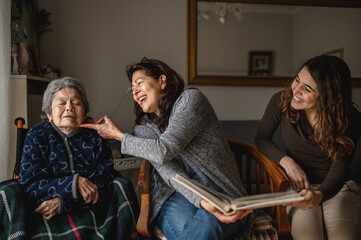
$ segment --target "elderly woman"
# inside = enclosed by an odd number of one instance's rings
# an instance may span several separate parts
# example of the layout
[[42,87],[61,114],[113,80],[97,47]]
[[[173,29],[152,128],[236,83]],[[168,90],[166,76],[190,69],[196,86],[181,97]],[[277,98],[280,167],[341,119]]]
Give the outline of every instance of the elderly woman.
[[[20,168],[19,183],[27,195],[36,202],[35,212],[41,215],[44,220],[54,223],[58,222],[66,226],[61,233],[57,230],[57,234],[74,239],[91,239],[90,235],[95,234],[102,239],[138,239],[135,229],[136,211],[132,209],[137,207],[137,203],[132,185],[121,177],[113,178],[113,159],[111,149],[108,141],[99,136],[95,130],[79,128],[80,124],[84,122],[89,111],[89,107],[84,88],[74,79],[68,77],[52,81],[48,86],[44,94],[42,107],[44,122],[33,127],[28,133],[24,143],[24,148]],[[87,219],[91,220],[89,224]]]

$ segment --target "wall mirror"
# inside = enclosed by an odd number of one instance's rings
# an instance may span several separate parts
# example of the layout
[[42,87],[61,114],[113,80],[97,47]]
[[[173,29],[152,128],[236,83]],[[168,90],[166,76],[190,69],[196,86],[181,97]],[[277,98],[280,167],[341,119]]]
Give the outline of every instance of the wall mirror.
[[187,83],[193,85],[226,85],[261,86],[284,86],[288,80],[291,80],[302,63],[313,56],[326,54],[339,56],[345,60],[351,69],[354,86],[361,87],[361,1],[357,0],[251,0],[230,0],[226,1],[198,0],[188,0],[188,26]]

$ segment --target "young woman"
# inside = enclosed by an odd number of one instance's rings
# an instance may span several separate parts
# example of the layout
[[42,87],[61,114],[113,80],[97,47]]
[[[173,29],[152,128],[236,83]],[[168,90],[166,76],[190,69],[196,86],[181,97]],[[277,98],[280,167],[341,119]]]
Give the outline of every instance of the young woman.
[[117,128],[108,117],[101,118],[96,124],[85,124],[81,126],[96,129],[102,137],[116,139],[122,142],[121,148],[123,153],[144,158],[150,161],[156,170],[155,181],[151,194],[151,204],[150,221],[158,225],[167,239],[223,239],[228,238],[241,231],[245,236],[249,235],[252,222],[253,215],[246,216],[252,211],[238,211],[235,215],[229,216],[223,214],[212,205],[195,194],[170,179],[176,174],[190,177],[216,190],[234,197],[240,197],[245,194],[236,163],[214,111],[207,99],[201,92],[195,89],[184,90],[184,83],[181,77],[166,64],[158,60],[143,59],[142,61],[129,67],[127,71],[132,85],[136,119],[135,135],[124,133]]
[[[256,144],[260,151],[279,163],[284,169],[291,183],[292,189],[303,189],[300,194],[305,196],[305,200],[297,203],[289,204],[287,210],[292,223],[292,235],[294,239],[322,239],[325,233],[329,239],[358,239],[361,235],[361,190],[348,172],[348,167],[352,159],[355,147],[361,136],[361,113],[356,110],[352,103],[351,96],[352,91],[350,70],[344,61],[336,57],[328,56],[318,56],[309,60],[303,65],[290,86],[272,97],[265,111],[256,136]],[[281,150],[271,139],[278,126],[281,127],[286,151]]]

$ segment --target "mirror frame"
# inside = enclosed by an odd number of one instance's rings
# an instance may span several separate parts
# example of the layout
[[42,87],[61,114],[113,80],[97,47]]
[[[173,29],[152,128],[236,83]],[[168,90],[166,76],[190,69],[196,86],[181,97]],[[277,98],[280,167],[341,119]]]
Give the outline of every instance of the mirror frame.
[[[258,76],[236,75],[222,75],[200,74],[197,73],[197,11],[198,13],[197,5],[198,1],[213,2],[233,2],[244,3],[290,5],[320,6],[339,7],[348,7],[361,8],[361,0],[188,0],[187,37],[187,85],[211,85],[246,86],[285,86],[288,82],[294,78],[287,76]],[[361,78],[352,78],[352,83],[354,87],[361,87]]]

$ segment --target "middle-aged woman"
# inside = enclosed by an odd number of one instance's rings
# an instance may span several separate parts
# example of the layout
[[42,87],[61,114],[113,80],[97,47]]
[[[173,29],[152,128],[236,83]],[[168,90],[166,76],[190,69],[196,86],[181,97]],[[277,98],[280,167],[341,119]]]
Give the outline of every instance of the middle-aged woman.
[[136,120],[135,135],[124,133],[118,129],[108,117],[101,118],[96,124],[85,124],[81,126],[96,129],[102,137],[120,140],[122,153],[145,158],[156,168],[155,183],[152,189],[150,221],[158,225],[167,239],[223,239],[231,237],[241,230],[245,236],[249,235],[253,220],[253,214],[248,215],[253,210],[241,211],[231,216],[224,215],[212,205],[172,180],[170,178],[176,174],[190,177],[218,191],[236,197],[245,195],[236,163],[212,106],[207,99],[200,91],[193,89],[184,90],[184,83],[180,76],[166,64],[158,60],[144,59],[140,62],[128,67],[127,72],[131,82],[135,107]]
[[130,182],[119,176],[114,179],[113,160],[112,153],[108,141],[99,136],[97,132],[91,129],[83,129],[78,126],[86,120],[89,107],[84,88],[79,82],[68,77],[51,81],[44,93],[42,109],[45,121],[31,128],[26,137],[20,168],[19,183],[29,197],[35,201],[37,205],[35,212],[41,215],[48,225],[56,227],[50,230],[54,236],[60,236],[64,239],[115,239],[138,239],[135,228],[135,223],[137,215],[137,202],[134,191]]
[[[256,136],[256,146],[264,153],[277,162],[283,167],[289,179],[293,189],[303,189],[300,194],[305,196],[305,200],[297,203],[290,204],[287,208],[288,214],[292,222],[292,235],[295,240],[302,239],[323,239],[325,233],[328,239],[361,239],[361,189],[348,172],[348,168],[353,156],[355,147],[361,136],[361,114],[352,104],[351,95],[352,91],[350,70],[344,61],[336,57],[330,56],[317,56],[307,61],[295,77],[290,87],[274,95],[267,106]],[[278,126],[280,125],[285,146],[285,151],[281,150],[271,139]]]

